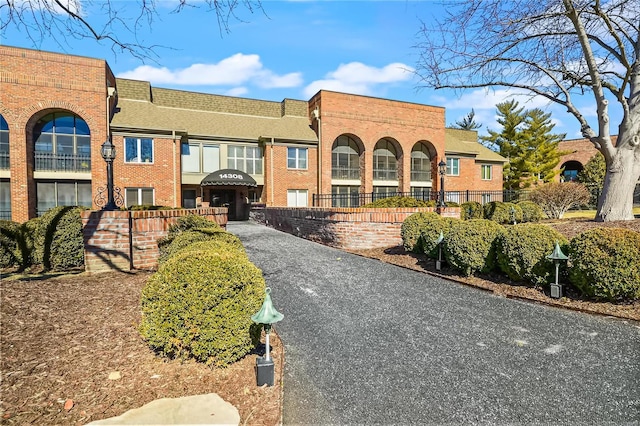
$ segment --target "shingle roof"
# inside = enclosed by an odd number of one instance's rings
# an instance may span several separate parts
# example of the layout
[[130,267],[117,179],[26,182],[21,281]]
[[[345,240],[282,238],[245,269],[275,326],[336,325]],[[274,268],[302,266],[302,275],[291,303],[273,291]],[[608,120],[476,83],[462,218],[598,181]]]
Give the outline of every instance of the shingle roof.
[[498,162],[507,162],[508,160],[497,153],[489,149],[477,142],[477,132],[459,129],[445,128],[445,154],[463,154],[474,156],[476,160]]
[[264,101],[166,89],[152,88],[148,82],[131,80],[117,79],[118,99],[118,111],[114,116],[111,123],[113,128],[146,129],[156,129],[184,131],[191,137],[202,137],[256,140],[261,137],[272,137],[283,140],[317,143],[317,136],[310,127],[306,102],[288,99],[281,102]]

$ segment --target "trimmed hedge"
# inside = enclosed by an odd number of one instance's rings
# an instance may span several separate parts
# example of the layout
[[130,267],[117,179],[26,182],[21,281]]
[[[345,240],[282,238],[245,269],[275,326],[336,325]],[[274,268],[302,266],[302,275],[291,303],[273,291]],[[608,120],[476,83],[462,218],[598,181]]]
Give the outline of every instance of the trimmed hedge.
[[461,219],[465,220],[476,219],[482,219],[484,214],[483,207],[479,202],[473,201],[468,201],[460,205],[461,211]]
[[512,208],[515,215],[516,222],[522,222],[523,218],[523,211],[517,204],[495,201],[484,204],[484,218],[502,224],[509,224],[513,223]]
[[444,250],[445,258],[448,264],[457,269],[467,276],[479,272],[488,272],[494,269],[495,265],[495,240],[500,234],[504,232],[504,227],[493,221],[485,219],[474,219],[466,221],[456,221],[444,238]]
[[614,228],[597,228],[583,232],[572,239],[569,248],[569,254],[571,265],[569,275],[570,281],[585,294],[589,296],[610,301],[627,301],[640,299],[640,233],[626,229]]
[[560,243],[564,253],[568,252],[566,248],[568,241],[561,233],[545,225],[525,223],[507,227],[503,233],[496,238],[497,262],[500,269],[510,278],[516,281],[525,281],[536,286],[548,284],[554,281],[555,274],[554,262],[545,257],[552,253],[556,242]]
[[392,208],[415,207],[428,207],[427,202],[415,199],[416,198],[410,197],[395,196],[393,197],[383,198],[367,204],[360,207],[363,208]]
[[193,214],[182,216],[177,219],[176,224],[170,226],[168,232],[168,236],[172,236],[176,235],[181,232],[192,229],[203,228],[217,228],[222,229],[219,224],[202,216]]
[[16,265],[19,263],[20,253],[18,242],[21,228],[19,223],[7,220],[0,220],[0,268],[8,268]]
[[201,242],[191,246],[192,250],[184,250],[169,258],[148,281],[141,294],[142,318],[140,332],[151,348],[169,358],[192,358],[213,366],[226,366],[245,356],[255,345],[261,328],[253,323],[250,317],[260,309],[265,293],[265,282],[261,272],[246,256],[239,256],[237,250],[230,250],[227,245],[217,245],[213,242]]
[[419,244],[422,230],[433,226],[442,219],[436,212],[418,212],[407,217],[401,225],[401,236],[405,250],[415,252],[421,252],[421,248]]
[[454,224],[460,220],[441,216],[439,221],[435,221],[429,224],[421,230],[418,248],[420,253],[424,253],[429,257],[435,259],[438,257],[438,248],[436,242],[439,237],[441,231],[445,237],[446,236]]
[[26,227],[33,231],[33,241],[32,264],[41,266],[47,270],[63,270],[84,266],[84,244],[80,211],[85,209],[81,207],[66,207],[60,206],[49,210],[39,218],[30,220]]
[[236,249],[241,252],[244,252],[244,247],[238,237],[218,227],[219,228],[209,228],[193,229],[182,232],[169,239],[163,239],[158,242],[159,250],[159,256],[158,263],[162,264],[171,256],[187,248],[194,243],[205,241],[212,241],[218,244],[226,244]]
[[521,201],[516,204],[522,211],[522,222],[539,222],[543,217],[543,211],[541,207],[537,204],[531,201]]

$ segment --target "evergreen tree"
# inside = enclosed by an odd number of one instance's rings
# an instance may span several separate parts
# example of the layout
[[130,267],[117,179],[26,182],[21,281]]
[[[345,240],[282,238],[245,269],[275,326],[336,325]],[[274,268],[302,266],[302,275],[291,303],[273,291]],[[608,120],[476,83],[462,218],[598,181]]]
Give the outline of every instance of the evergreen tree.
[[481,138],[485,143],[495,146],[500,154],[510,161],[504,166],[503,175],[504,179],[503,187],[510,190],[526,188],[541,182],[551,182],[558,172],[554,170],[564,153],[557,150],[559,142],[564,139],[564,134],[551,134],[555,125],[551,123],[550,114],[546,114],[540,109],[527,110],[514,100],[510,100],[497,105],[498,123],[503,127],[500,132],[488,129],[489,135]]
[[452,127],[456,129],[469,130],[476,130],[482,127],[482,124],[475,121],[475,112],[472,107],[470,114],[469,112],[463,119],[456,122]]
[[597,152],[585,165],[582,171],[579,172],[577,178],[579,182],[584,184],[589,187],[593,187],[602,188],[606,171],[606,165],[604,157],[601,152]]

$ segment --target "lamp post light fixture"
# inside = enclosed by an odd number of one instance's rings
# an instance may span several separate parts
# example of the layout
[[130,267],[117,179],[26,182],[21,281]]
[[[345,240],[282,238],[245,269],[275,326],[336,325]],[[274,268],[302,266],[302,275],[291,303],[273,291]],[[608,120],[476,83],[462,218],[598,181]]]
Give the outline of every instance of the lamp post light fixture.
[[557,299],[562,297],[562,285],[558,283],[559,277],[559,268],[560,262],[568,260],[568,258],[562,251],[560,247],[558,242],[556,241],[554,250],[550,255],[546,256],[546,258],[554,261],[555,267],[555,284],[550,284],[550,293],[551,297]]
[[441,207],[446,207],[445,199],[444,184],[444,177],[446,174],[446,163],[443,158],[438,164],[440,177],[440,186],[438,206]]
[[436,270],[439,271],[441,270],[442,258],[442,245],[444,238],[443,231],[441,230],[438,238],[435,243],[438,247],[438,258],[436,261]]
[[270,332],[272,324],[280,321],[284,318],[283,314],[277,311],[273,305],[270,294],[271,290],[268,286],[265,290],[265,298],[261,308],[257,313],[250,317],[255,323],[263,325],[265,332],[265,356],[256,358],[257,386],[267,385],[272,387],[274,383],[274,363],[270,356]]
[[101,155],[104,160],[107,164],[107,195],[108,199],[107,203],[103,208],[103,210],[116,210],[117,208],[115,201],[114,194],[113,171],[113,162],[116,156],[116,148],[109,137],[101,146]]

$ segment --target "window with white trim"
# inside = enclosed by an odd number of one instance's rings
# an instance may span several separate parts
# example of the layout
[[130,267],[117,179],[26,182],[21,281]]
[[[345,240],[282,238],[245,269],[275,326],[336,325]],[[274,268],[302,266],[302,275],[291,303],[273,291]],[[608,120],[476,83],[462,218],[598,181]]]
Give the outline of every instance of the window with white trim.
[[308,190],[304,189],[287,189],[287,207],[308,207]]
[[491,180],[492,178],[492,166],[483,164],[482,166],[481,164],[481,179],[484,180]]
[[181,153],[182,171],[188,173],[210,173],[220,169],[220,147],[217,145],[202,144],[198,142],[191,142],[187,143],[183,143],[181,147]]
[[262,149],[259,147],[241,146],[229,145],[227,149],[227,168],[239,170],[249,174],[262,174],[263,166],[262,153]]
[[154,200],[154,188],[125,188],[125,204],[128,208],[134,205],[155,205]]
[[288,147],[287,150],[287,169],[307,169],[308,149],[304,148]]
[[126,163],[153,163],[153,159],[154,155],[153,150],[153,139],[147,138],[132,138],[128,137],[124,139],[124,157]]
[[447,157],[446,160],[446,174],[452,176],[459,176],[459,158],[451,157]]
[[92,193],[91,182],[85,181],[36,181],[36,203],[37,215],[40,216],[50,209],[59,206],[80,206],[91,207],[92,203]]

